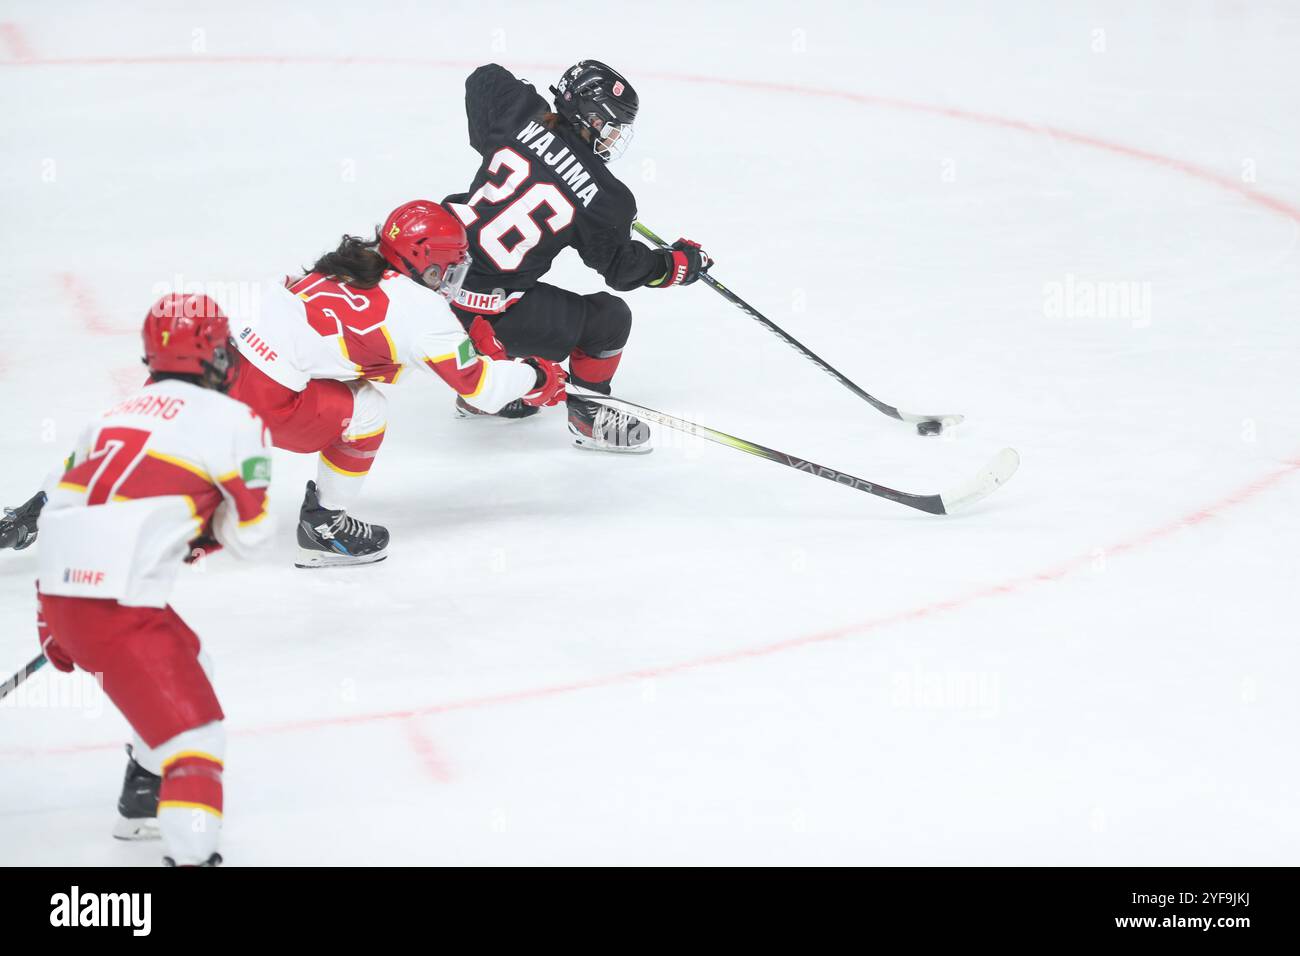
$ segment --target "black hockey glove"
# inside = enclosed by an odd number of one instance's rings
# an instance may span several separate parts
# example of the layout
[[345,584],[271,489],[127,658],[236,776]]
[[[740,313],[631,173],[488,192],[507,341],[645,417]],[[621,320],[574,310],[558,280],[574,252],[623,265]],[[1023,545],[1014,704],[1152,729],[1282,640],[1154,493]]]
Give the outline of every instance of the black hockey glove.
[[0,517],[0,549],[12,547],[16,550],[22,550],[34,543],[38,534],[37,523],[41,511],[46,501],[46,495],[42,490],[22,505],[12,509],[6,507]]
[[665,258],[665,273],[658,279],[649,283],[651,287],[664,288],[675,285],[688,285],[694,282],[711,267],[713,261],[702,249],[698,243],[681,238],[667,249],[661,250]]

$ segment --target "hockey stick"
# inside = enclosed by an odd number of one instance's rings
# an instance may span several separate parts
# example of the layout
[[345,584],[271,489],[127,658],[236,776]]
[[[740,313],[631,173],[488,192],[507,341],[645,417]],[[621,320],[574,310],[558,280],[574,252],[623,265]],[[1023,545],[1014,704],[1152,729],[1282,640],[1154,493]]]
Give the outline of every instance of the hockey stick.
[[599,404],[630,412],[641,418],[819,477],[925,512],[938,515],[950,514],[986,497],[1011,478],[1019,466],[1019,454],[1011,448],[1003,449],[977,476],[949,493],[924,495],[897,490],[742,439],[617,397],[600,394],[569,383],[568,393]]
[[[920,415],[903,411],[876,398],[857,385],[769,319],[764,316],[721,283],[707,273],[702,273],[699,278],[730,302],[811,361],[818,367],[859,397],[887,416],[917,426],[918,433],[924,435],[940,434],[944,427],[957,425],[965,418],[960,415]],[[671,246],[640,221],[633,221],[633,228],[641,235],[660,248],[667,248]]]
[[29,662],[19,671],[0,686],[0,699],[2,699],[15,689],[48,662],[44,654],[40,654]]

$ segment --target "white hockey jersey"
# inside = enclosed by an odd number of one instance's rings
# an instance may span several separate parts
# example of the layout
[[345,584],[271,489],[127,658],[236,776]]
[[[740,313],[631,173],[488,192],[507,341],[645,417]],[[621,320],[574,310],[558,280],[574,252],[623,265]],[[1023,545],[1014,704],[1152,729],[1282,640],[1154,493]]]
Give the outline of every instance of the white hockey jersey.
[[196,538],[211,538],[238,555],[245,555],[272,534],[266,498],[270,475],[270,438],[260,419],[247,406],[223,394],[175,379],[149,384],[85,427],[62,473],[45,489],[49,498],[40,518],[38,587],[43,594],[115,599],[125,606],[166,606],[176,575]]
[[320,274],[310,274],[285,286],[266,282],[250,307],[227,309],[241,355],[278,383],[294,391],[302,391],[312,379],[366,380],[395,384],[410,365],[434,372],[475,407],[490,413],[533,390],[537,381],[534,368],[517,361],[496,360],[480,355],[439,294],[394,271],[388,271],[375,288],[359,289]]

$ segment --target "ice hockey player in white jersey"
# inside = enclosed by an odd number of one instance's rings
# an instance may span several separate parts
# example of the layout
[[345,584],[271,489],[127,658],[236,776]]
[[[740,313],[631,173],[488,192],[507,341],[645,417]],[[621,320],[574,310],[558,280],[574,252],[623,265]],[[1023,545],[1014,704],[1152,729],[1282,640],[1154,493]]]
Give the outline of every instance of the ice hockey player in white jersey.
[[517,399],[530,406],[550,406],[564,399],[565,374],[558,364],[540,357],[505,361],[480,354],[449,309],[470,264],[466,231],[453,216],[429,200],[416,200],[397,207],[370,241],[346,235],[337,249],[321,257],[306,276],[267,288],[257,301],[257,314],[237,323],[237,346],[244,359],[229,393],[257,410],[270,428],[276,448],[320,455],[316,482],[309,482],[298,525],[299,568],[368,563],[384,559],[390,535],[385,527],[356,520],[350,513],[386,433],[386,398],[374,383],[396,384],[410,366],[438,376],[474,407],[490,413]]
[[269,435],[255,412],[224,394],[233,362],[228,321],[209,297],[174,295],[162,298],[147,315],[142,333],[151,382],[86,426],[62,472],[50,481],[40,519],[38,632],[45,655],[58,670],[82,669],[101,676],[103,689],[137,733],[119,806],[122,816],[115,835],[129,839],[161,834],[170,866],[216,865],[223,810],[224,715],[211,684],[199,639],[168,603],[180,566],[201,548],[209,552],[223,547],[242,556],[263,543],[271,532],[266,495],[270,478]]

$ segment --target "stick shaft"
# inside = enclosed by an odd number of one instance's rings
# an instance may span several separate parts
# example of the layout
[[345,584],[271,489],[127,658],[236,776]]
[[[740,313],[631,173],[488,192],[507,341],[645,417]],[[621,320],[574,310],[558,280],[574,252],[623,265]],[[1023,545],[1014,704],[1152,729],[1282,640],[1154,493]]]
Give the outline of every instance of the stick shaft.
[[0,686],[0,700],[9,694],[39,669],[46,664],[47,660],[44,654],[39,654]]
[[569,393],[587,400],[631,412],[640,417],[799,471],[931,514],[942,515],[947,513],[940,494],[922,495],[896,490],[820,464],[798,458],[787,453],[617,397],[603,395],[570,384]]
[[[887,416],[899,420],[903,417],[897,408],[879,400],[857,385],[819,356],[707,273],[702,273],[700,277],[707,285],[765,328],[800,353],[846,388]],[[652,243],[662,248],[667,248],[669,244],[637,220],[632,227]]]

